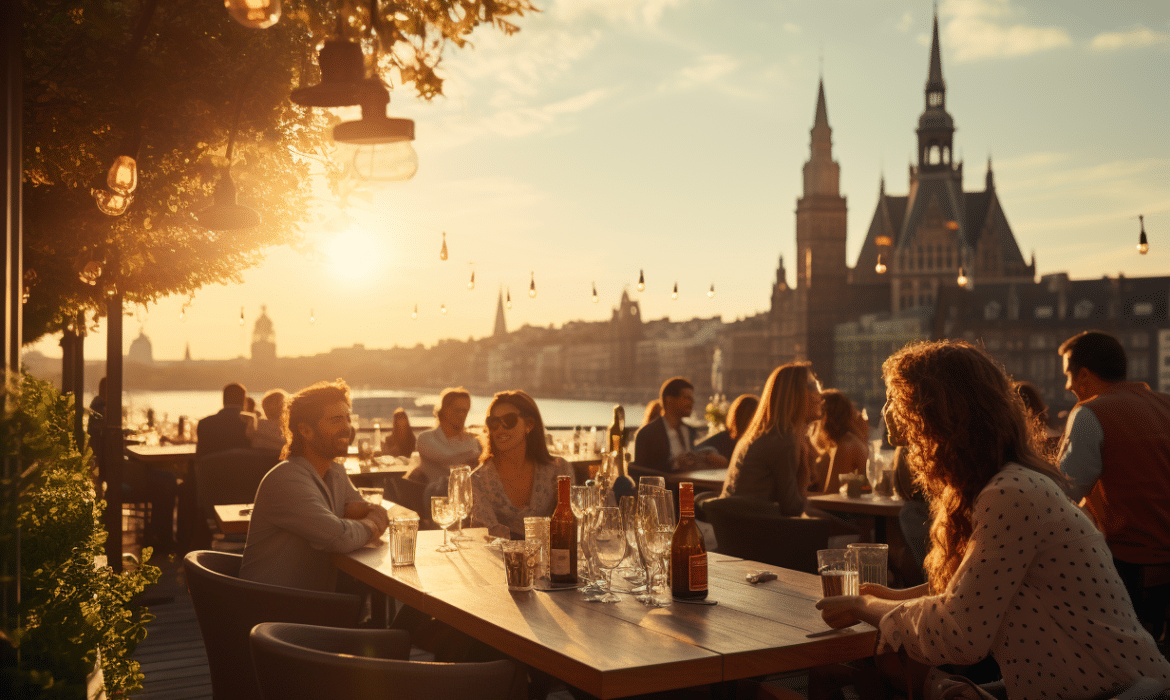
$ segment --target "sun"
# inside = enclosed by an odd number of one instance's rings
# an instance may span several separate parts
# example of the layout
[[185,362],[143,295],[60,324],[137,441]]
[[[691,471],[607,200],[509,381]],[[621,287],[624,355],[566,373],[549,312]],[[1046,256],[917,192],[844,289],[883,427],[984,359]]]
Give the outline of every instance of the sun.
[[382,267],[385,255],[384,241],[370,233],[357,223],[347,229],[336,233],[325,243],[324,248],[328,260],[328,264],[336,276],[349,280],[365,280]]

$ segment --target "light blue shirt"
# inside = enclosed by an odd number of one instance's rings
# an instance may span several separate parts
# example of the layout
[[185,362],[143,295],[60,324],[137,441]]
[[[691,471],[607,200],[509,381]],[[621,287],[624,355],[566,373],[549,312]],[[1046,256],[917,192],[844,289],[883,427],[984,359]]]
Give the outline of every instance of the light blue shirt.
[[1077,406],[1070,413],[1065,434],[1062,440],[1060,459],[1060,469],[1073,482],[1066,490],[1071,499],[1078,502],[1090,492],[1103,471],[1102,452],[1104,437],[1103,428],[1093,412],[1084,406]]

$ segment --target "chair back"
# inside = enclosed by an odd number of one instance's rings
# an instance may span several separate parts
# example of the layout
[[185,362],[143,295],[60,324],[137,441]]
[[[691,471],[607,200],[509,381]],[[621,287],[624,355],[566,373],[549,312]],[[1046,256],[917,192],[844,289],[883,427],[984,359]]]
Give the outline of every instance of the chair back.
[[827,548],[831,522],[824,520],[780,515],[778,504],[737,497],[709,499],[702,504],[705,516],[713,527],[719,553],[761,562],[784,568],[816,574],[817,569],[816,551]]
[[194,467],[198,507],[208,512],[215,505],[253,502],[260,481],[280,460],[273,452],[248,448],[235,448],[205,455],[196,459]]
[[[251,633],[251,649],[264,700],[320,700],[325,697],[352,700],[376,697],[391,697],[395,700],[506,700],[517,667],[506,660],[478,663],[435,663],[404,660],[410,650],[409,634],[399,630],[352,630],[272,623],[257,625]],[[396,642],[402,646],[401,654],[394,653]]]
[[362,606],[362,599],[355,595],[310,591],[243,580],[238,577],[242,556],[225,552],[195,551],[186,555],[183,562],[185,575],[208,658],[214,700],[256,700],[260,694],[249,651],[248,635],[254,626],[263,622],[293,622],[341,627],[357,625]]

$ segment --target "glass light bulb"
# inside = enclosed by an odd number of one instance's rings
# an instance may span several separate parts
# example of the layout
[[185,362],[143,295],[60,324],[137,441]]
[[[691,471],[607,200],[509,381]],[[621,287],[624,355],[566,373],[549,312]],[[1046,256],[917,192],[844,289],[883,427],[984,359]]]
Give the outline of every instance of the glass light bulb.
[[469,290],[473,290],[475,287],[475,274],[473,270],[472,272],[467,286]]
[[708,298],[713,298],[715,294],[715,291],[714,284],[712,284],[709,289],[708,293],[707,294]]
[[637,286],[638,291],[644,291],[645,287],[644,274],[642,270],[640,270]]
[[137,183],[137,170],[135,158],[125,155],[120,155],[115,160],[108,172],[107,185],[110,190],[119,195],[129,195],[135,190]]
[[416,173],[418,168],[418,158],[411,141],[405,140],[383,144],[363,144],[357,148],[353,158],[353,174],[357,179],[378,183],[410,180]]
[[185,319],[185,310],[181,310],[178,317],[181,321]]
[[957,280],[958,285],[962,287],[967,285],[968,281],[968,277],[966,276],[964,268],[960,266],[959,274]]
[[875,269],[876,274],[883,274],[887,271],[887,267],[884,262],[881,254],[878,254]]
[[309,323],[314,325],[315,321],[315,317],[314,310],[310,309]]
[[597,292],[595,282],[592,286],[592,295],[591,299],[593,303],[599,303],[599,297]]
[[79,273],[79,277],[81,281],[91,286],[95,287],[102,273],[102,267],[100,263],[96,261],[89,261]]
[[411,317],[413,320],[417,320],[418,316],[418,307],[416,303],[412,312]]
[[510,288],[506,294],[506,298],[505,305],[507,309],[512,309],[512,301],[510,295]]
[[674,285],[671,296],[672,299],[677,300],[678,298],[678,288],[677,281]]
[[279,20],[281,13],[281,0],[225,0],[224,4],[230,15],[238,22],[245,27],[263,29],[271,26]]
[[534,271],[530,278],[530,287],[528,292],[529,298],[534,298],[537,294],[534,278]]
[[239,323],[240,327],[245,325],[244,310],[242,306],[239,319]]
[[439,256],[441,261],[446,261],[448,258],[448,251],[446,242],[445,237],[445,231],[442,235],[443,239],[441,248]]
[[121,195],[105,189],[93,189],[91,192],[98,208],[102,213],[111,216],[119,216],[124,214],[133,200],[132,195]]
[[446,304],[441,304],[440,312],[443,314],[447,314],[447,309],[445,305]]

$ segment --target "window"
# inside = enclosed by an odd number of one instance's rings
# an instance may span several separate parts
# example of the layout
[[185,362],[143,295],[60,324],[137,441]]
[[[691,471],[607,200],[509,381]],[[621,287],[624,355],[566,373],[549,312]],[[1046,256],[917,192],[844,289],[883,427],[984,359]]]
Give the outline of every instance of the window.
[[998,320],[1002,307],[997,301],[989,301],[984,308],[984,320]]
[[877,236],[875,239],[875,244],[879,246],[892,246],[892,239],[888,236]]
[[988,351],[998,351],[1001,347],[1001,340],[997,337],[989,337],[985,339],[985,346]]
[[1085,319],[1090,317],[1095,307],[1094,303],[1086,299],[1082,299],[1075,304],[1074,309],[1074,318],[1079,319]]
[[1133,307],[1133,313],[1137,316],[1150,316],[1153,312],[1153,304],[1150,302],[1136,302]]
[[937,91],[933,91],[928,94],[928,106],[934,107],[941,106],[943,97],[942,93]]
[[1054,310],[1052,306],[1039,306],[1034,309],[1034,318],[1039,319],[1045,319],[1052,318],[1054,314]]
[[1132,336],[1131,343],[1131,348],[1147,348],[1149,345],[1149,335],[1145,333],[1137,333]]
[[1128,378],[1135,381],[1141,381],[1149,378],[1149,362],[1147,353],[1136,353],[1129,358],[1128,367]]
[[1044,334],[1035,333],[1029,336],[1029,349],[1045,349],[1047,346],[1047,340]]
[[940,163],[940,150],[937,144],[933,144],[929,147],[928,156],[928,163],[932,165],[936,165]]

